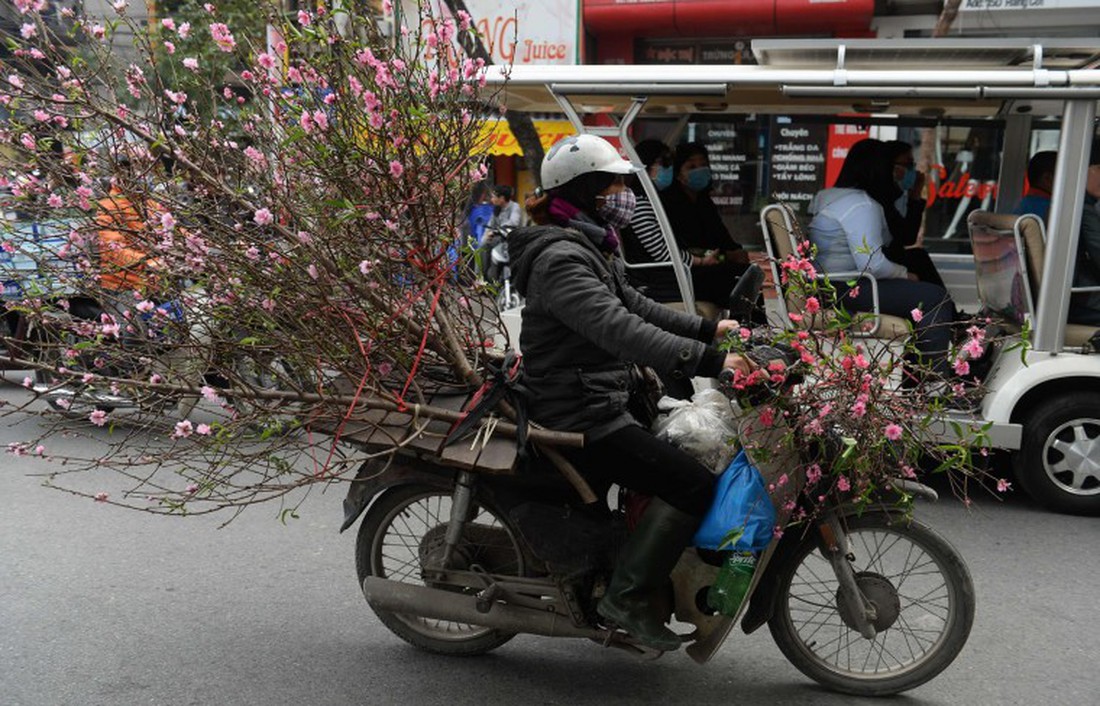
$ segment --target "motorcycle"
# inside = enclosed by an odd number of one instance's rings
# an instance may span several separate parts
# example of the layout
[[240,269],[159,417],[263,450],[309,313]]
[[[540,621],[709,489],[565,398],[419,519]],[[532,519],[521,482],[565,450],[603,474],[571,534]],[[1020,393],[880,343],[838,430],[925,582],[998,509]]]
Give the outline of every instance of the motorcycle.
[[486,234],[486,239],[495,237],[495,242],[489,253],[490,264],[486,276],[490,283],[497,287],[495,301],[499,310],[503,311],[519,307],[522,303],[522,298],[512,285],[511,280],[510,258],[508,252],[507,239],[513,228],[507,227],[493,230]]
[[[218,389],[228,386],[219,371],[227,371],[241,384],[255,390],[286,390],[288,383],[300,384],[303,376],[285,362],[269,354],[240,345],[227,352],[229,360],[211,361],[196,354],[213,348],[213,321],[202,313],[208,303],[201,289],[188,285],[188,296],[166,300],[143,312],[133,312],[125,328],[134,330],[129,334],[121,332],[112,347],[87,349],[83,342],[95,338],[103,323],[127,320],[109,314],[98,302],[81,298],[72,300],[66,310],[53,311],[29,327],[23,345],[27,356],[42,364],[35,374],[33,389],[56,411],[73,418],[85,417],[93,411],[144,411],[170,415],[174,419],[186,420],[199,401],[199,395],[161,392],[153,388],[145,391],[125,390],[104,380],[110,378],[183,382],[196,391],[205,385]],[[275,420],[289,430],[293,420],[289,417]],[[86,379],[76,379],[74,372],[93,373]]]
[[[607,588],[618,548],[629,530],[627,510],[583,507],[560,475],[531,468],[519,475],[502,475],[455,469],[440,458],[408,451],[387,461],[368,460],[349,489],[342,532],[364,515],[356,542],[357,577],[369,606],[390,631],[421,650],[448,655],[478,655],[499,647],[519,633],[585,639],[647,658],[661,655],[601,623],[595,607]],[[767,624],[774,640],[791,663],[808,677],[836,691],[859,695],[889,695],[911,689],[935,677],[953,661],[967,640],[974,616],[974,589],[967,566],[954,548],[929,527],[896,511],[889,495],[903,492],[934,501],[935,491],[915,481],[898,479],[877,505],[862,510],[836,498],[819,507],[803,528],[791,527],[759,554],[751,585],[735,616],[719,615],[708,607],[706,597],[728,552],[686,548],[663,595],[653,597],[654,609],[693,628],[682,636],[688,655],[701,664],[710,660],[738,623],[747,635]],[[777,474],[792,466],[777,457]],[[734,304],[757,301],[742,292]],[[771,348],[764,357],[783,355]]]

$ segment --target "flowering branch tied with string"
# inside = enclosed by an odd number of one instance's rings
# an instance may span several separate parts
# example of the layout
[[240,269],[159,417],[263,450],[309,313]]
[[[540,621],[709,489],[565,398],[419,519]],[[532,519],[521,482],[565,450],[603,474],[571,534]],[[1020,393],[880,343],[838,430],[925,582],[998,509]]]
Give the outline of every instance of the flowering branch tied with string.
[[[428,410],[433,388],[480,385],[489,347],[508,341],[494,306],[464,285],[462,221],[473,185],[485,177],[479,118],[480,61],[461,58],[457,39],[474,31],[467,16],[426,23],[412,16],[395,44],[358,5],[285,17],[276,2],[259,3],[268,25],[267,38],[240,33],[214,4],[206,4],[202,21],[165,18],[150,27],[135,24],[121,3],[110,22],[72,18],[72,37],[59,37],[32,1],[18,7],[29,30],[13,38],[16,58],[0,72],[0,101],[13,117],[0,131],[7,156],[1,182],[20,218],[7,224],[2,237],[5,251],[32,264],[5,303],[22,328],[6,341],[13,356],[36,371],[25,383],[39,398],[7,411],[18,415],[54,406],[37,436],[10,449],[17,454],[33,450],[64,464],[48,481],[78,494],[104,499],[97,480],[110,470],[120,478],[107,500],[156,512],[195,513],[271,501],[296,503],[303,488],[340,479],[363,460],[365,451],[345,443],[349,428],[379,426],[371,409]],[[95,454],[79,458],[50,453],[58,434],[94,437]],[[201,72],[211,51],[228,57],[225,71]],[[405,436],[371,447],[372,454],[392,453],[408,441]],[[117,38],[129,33],[136,39],[123,64]]]

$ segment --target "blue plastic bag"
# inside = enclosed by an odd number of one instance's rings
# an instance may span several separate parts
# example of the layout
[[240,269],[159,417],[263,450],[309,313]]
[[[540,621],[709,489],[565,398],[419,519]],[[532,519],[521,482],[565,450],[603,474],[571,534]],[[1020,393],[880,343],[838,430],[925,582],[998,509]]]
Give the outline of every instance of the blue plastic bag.
[[[694,546],[709,549],[725,549],[737,551],[755,551],[764,549],[771,542],[777,517],[774,506],[766,490],[760,473],[751,463],[743,448],[734,458],[718,480],[714,500],[694,538]],[[722,546],[732,531],[741,530],[742,534],[733,545]]]

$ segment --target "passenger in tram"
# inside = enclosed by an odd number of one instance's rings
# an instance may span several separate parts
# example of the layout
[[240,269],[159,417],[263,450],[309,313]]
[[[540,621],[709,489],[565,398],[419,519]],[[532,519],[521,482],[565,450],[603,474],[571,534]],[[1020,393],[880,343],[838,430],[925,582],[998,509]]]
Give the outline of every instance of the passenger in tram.
[[734,241],[709,193],[712,183],[708,152],[701,143],[685,143],[677,147],[672,163],[674,179],[672,185],[661,193],[661,200],[678,243],[682,249],[693,249],[706,255],[708,250],[715,258],[732,263],[743,271],[749,264],[748,256],[739,243]]
[[925,174],[916,170],[912,145],[901,141],[890,141],[883,144],[884,153],[892,171],[893,183],[884,185],[871,194],[883,207],[891,240],[883,248],[888,259],[902,264],[922,281],[945,287],[944,283],[927,251],[919,245],[925,205],[925,201],[921,196],[925,181]]
[[[651,263],[671,263],[671,258],[654,209],[637,176],[629,175],[626,182],[635,194],[636,206],[628,227],[622,230],[623,248],[628,262],[632,264]],[[732,289],[745,266],[728,261],[720,261],[713,249],[697,255],[683,249],[681,256],[684,265],[690,268],[695,298],[724,307]],[[645,292],[647,296],[659,302],[681,301],[682,297],[672,267],[628,269],[628,276],[632,284]],[[640,142],[636,147],[637,153],[655,186],[663,194],[673,183],[673,156],[671,150],[659,140],[651,139]]]
[[[1097,207],[1100,202],[1100,139],[1096,139],[1092,145],[1086,179],[1086,190],[1081,222],[1073,282],[1073,287],[1100,287],[1100,212]],[[1076,293],[1071,298],[1068,318],[1070,323],[1100,326],[1100,292]]]
[[1028,187],[1019,204],[1013,212],[1015,215],[1032,214],[1038,215],[1045,224],[1047,220],[1051,201],[1057,156],[1057,151],[1040,151],[1030,158],[1027,170]]
[[[904,265],[890,260],[883,254],[883,246],[891,239],[883,207],[872,195],[884,184],[893,184],[892,171],[881,140],[865,139],[852,146],[833,187],[817,193],[810,205],[809,237],[817,248],[818,267],[826,273],[856,271],[872,275],[877,279],[880,312],[912,321],[916,337],[915,344],[923,359],[938,373],[946,375],[948,371],[947,355],[951,339],[950,324],[955,316],[955,307],[946,290],[941,286],[922,281]],[[854,287],[849,287],[844,278],[834,279],[839,304],[851,312],[873,312],[872,288],[866,277],[857,280]]]

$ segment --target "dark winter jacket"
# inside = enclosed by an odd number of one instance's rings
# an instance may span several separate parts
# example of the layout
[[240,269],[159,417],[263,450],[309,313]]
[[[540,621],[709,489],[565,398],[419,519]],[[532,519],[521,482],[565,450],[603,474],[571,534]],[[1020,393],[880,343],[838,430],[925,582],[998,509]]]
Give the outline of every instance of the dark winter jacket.
[[[635,422],[626,409],[632,386],[628,363],[644,364],[677,377],[717,376],[725,357],[719,350],[702,342],[713,340],[717,325],[694,315],[677,312],[646,298],[627,284],[620,259],[610,261],[592,244],[602,231],[594,224],[572,222],[573,227],[535,226],[514,231],[508,240],[515,286],[526,299],[520,336],[530,419],[552,429],[584,432],[593,440]],[[585,236],[584,229],[595,230],[593,235]]]

